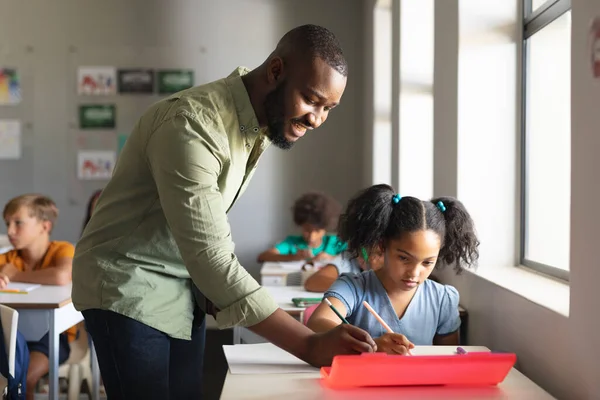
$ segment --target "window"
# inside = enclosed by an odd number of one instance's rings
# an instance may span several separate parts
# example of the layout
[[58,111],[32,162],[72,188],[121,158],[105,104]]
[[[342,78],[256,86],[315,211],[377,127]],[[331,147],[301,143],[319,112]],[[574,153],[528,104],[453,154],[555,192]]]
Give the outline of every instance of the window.
[[379,1],[374,10],[374,85],[374,113],[375,117],[373,131],[374,138],[373,149],[373,173],[372,180],[373,184],[384,183],[391,184],[392,147],[391,84],[392,69],[391,64],[391,33],[392,25],[391,2]]
[[569,280],[570,205],[571,134],[570,129],[571,111],[570,69],[571,55],[571,0],[525,0],[523,56],[523,107],[522,156],[522,205],[521,264],[561,279]]

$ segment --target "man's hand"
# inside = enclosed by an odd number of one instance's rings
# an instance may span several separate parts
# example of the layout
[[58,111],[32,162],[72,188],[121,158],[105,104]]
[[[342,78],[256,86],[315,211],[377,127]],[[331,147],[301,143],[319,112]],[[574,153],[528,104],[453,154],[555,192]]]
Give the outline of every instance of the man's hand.
[[307,356],[307,362],[316,367],[327,366],[331,365],[334,356],[342,354],[357,354],[367,352],[373,352],[377,351],[377,346],[375,342],[367,332],[355,326],[346,324],[342,324],[324,333],[316,333],[309,338],[309,352]]
[[13,265],[14,264],[8,263],[0,267],[0,273],[1,273],[10,279],[14,279],[12,278],[20,271]]
[[406,355],[410,354],[410,349],[415,348],[414,344],[409,341],[404,335],[396,333],[386,333],[375,340],[377,344],[377,351],[382,352],[393,355]]

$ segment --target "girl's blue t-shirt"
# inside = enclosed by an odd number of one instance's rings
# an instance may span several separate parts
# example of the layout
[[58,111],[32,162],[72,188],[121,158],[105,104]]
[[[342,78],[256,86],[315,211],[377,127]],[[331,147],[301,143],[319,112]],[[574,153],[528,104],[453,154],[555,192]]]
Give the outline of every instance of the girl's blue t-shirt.
[[348,322],[365,330],[374,338],[382,336],[386,331],[362,303],[366,300],[371,306],[390,327],[393,331],[405,335],[414,345],[432,345],[434,336],[450,334],[458,330],[461,322],[458,309],[459,295],[454,287],[437,283],[428,279],[418,286],[415,293],[402,318],[398,318],[385,289],[374,271],[366,271],[360,274],[345,274],[338,278],[323,297],[332,297],[342,301],[347,311],[347,318]]

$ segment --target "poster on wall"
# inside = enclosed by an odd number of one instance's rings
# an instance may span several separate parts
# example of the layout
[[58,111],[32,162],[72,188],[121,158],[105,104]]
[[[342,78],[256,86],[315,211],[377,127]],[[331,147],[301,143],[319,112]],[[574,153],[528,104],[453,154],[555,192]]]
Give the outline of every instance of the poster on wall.
[[78,94],[83,95],[111,95],[116,94],[116,69],[113,67],[79,67],[78,72]]
[[0,119],[0,159],[21,159],[21,122],[18,120],[4,119]]
[[127,140],[128,136],[127,134],[119,134],[117,138],[118,144],[117,148],[118,146],[117,154],[120,154]]
[[79,125],[80,129],[111,129],[115,128],[115,122],[116,108],[114,104],[97,104],[91,105],[79,105]]
[[160,70],[157,72],[158,80],[158,94],[171,94],[192,87],[194,84],[194,70],[173,70]]
[[83,150],[78,152],[77,175],[78,179],[83,180],[89,180],[108,179],[111,177],[115,162],[116,162],[116,153],[113,151],[93,151]]
[[20,103],[21,99],[21,89],[20,78],[16,69],[12,68],[0,68],[0,105],[14,105]]
[[118,69],[118,92],[124,94],[152,94],[154,91],[154,72],[150,69]]

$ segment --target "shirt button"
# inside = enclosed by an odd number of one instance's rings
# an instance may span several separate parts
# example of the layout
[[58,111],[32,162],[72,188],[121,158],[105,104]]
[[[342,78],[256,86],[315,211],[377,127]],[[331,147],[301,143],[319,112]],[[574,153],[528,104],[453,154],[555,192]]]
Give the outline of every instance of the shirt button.
[[254,127],[253,130],[255,133],[259,131],[259,128],[258,127]]
[[246,145],[246,148],[250,148],[251,146],[250,142],[249,144],[248,142]]
[[244,131],[245,130],[245,126],[241,125],[240,128],[241,131]]

